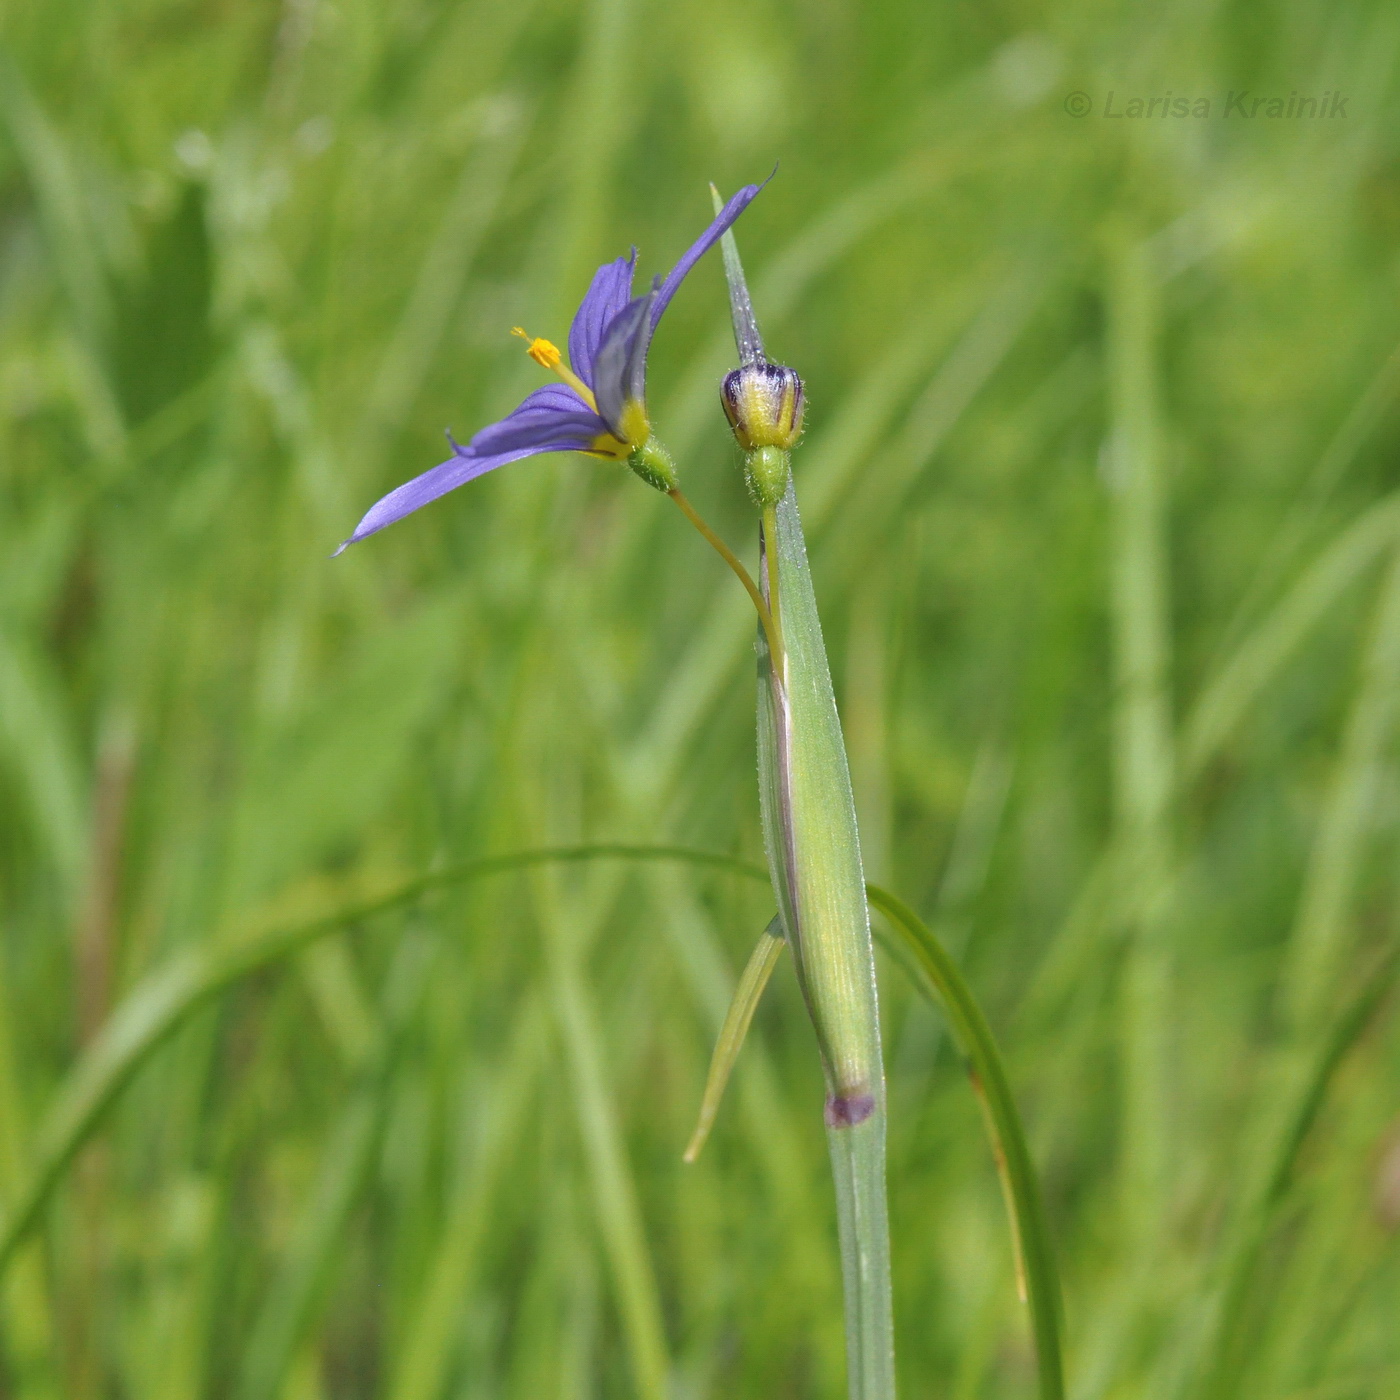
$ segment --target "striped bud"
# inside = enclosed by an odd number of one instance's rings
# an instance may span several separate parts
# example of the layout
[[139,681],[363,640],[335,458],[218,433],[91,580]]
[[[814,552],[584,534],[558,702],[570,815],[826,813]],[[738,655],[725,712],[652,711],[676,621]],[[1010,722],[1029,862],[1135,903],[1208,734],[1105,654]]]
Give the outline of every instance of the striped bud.
[[797,373],[788,367],[758,361],[735,370],[725,377],[722,389],[723,406],[739,444],[747,451],[769,447],[789,449],[801,433],[804,404],[803,385]]

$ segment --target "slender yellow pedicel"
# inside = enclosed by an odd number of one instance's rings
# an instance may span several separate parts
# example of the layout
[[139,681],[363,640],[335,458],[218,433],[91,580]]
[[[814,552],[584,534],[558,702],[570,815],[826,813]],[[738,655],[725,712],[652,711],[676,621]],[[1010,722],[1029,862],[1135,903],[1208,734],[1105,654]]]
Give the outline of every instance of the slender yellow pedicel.
[[776,629],[773,616],[759,589],[746,569],[733,552],[704,520],[681,491],[673,487],[667,493],[676,503],[701,535],[725,561],[745,588],[753,602],[768,640],[771,654],[784,657],[780,635]]

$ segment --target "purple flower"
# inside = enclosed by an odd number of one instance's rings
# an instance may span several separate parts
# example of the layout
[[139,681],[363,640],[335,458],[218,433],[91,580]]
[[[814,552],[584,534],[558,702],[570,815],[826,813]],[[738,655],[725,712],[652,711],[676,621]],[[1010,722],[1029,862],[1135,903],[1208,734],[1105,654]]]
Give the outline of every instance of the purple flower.
[[503,419],[481,430],[464,447],[451,438],[453,457],[383,496],[367,513],[337,553],[465,483],[510,462],[547,452],[571,450],[628,463],[643,479],[664,492],[676,484],[670,457],[652,435],[645,402],[646,358],[653,333],[671,299],[697,260],[722,237],[763,186],[751,185],[739,189],[663,281],[658,277],[645,295],[631,296],[637,252],[599,267],[569,329],[567,365],[555,344],[514,330],[529,342],[527,353],[542,367],[553,370],[563,382],[537,389]]

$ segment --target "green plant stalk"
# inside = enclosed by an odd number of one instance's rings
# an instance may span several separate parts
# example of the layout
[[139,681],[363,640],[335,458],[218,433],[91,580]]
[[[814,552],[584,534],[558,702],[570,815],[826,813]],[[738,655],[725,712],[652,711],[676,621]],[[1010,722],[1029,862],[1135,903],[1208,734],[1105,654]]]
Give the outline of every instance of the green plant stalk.
[[885,1177],[885,1099],[873,954],[851,784],[792,483],[774,513],[775,537],[763,539],[765,585],[775,557],[786,657],[780,674],[759,630],[759,769],[765,840],[775,892],[801,988],[816,1032],[827,1085],[826,1125],[836,1190],[845,1300],[849,1393],[853,1400],[892,1400],[895,1390],[890,1253]]
[[885,1117],[883,1104],[866,1119],[855,1125],[828,1128],[828,1142],[835,1184],[846,1315],[848,1390],[853,1400],[893,1400],[895,1393],[891,1274],[886,1183]]
[[[762,497],[761,578],[769,618],[759,629],[758,740],[760,795],[766,850],[775,897],[798,980],[816,1035],[827,1087],[825,1117],[836,1192],[846,1320],[848,1387],[851,1400],[893,1400],[895,1393],[891,1275],[885,1163],[885,1094],[874,958],[851,781],[785,445],[786,492],[774,503],[780,480]],[[765,362],[764,349],[733,233],[721,239],[737,352],[745,368]],[[721,195],[710,186],[717,211]],[[746,457],[747,470],[761,451]]]

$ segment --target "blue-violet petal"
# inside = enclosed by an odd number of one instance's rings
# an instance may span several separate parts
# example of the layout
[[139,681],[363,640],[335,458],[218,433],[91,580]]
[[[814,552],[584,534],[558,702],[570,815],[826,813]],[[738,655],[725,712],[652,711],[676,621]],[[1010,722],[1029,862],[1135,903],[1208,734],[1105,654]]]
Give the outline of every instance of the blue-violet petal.
[[629,256],[604,264],[598,268],[573,320],[568,339],[569,361],[573,370],[586,384],[593,385],[593,365],[607,324],[626,306],[630,296],[638,252],[634,246]]

